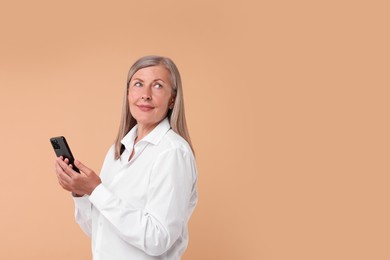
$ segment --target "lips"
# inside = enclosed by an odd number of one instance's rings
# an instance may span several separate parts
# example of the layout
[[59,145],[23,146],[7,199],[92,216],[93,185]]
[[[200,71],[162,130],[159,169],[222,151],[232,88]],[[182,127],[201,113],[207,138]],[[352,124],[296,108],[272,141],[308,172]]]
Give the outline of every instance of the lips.
[[154,107],[149,105],[137,105],[138,108],[142,111],[146,112],[150,111],[154,109]]

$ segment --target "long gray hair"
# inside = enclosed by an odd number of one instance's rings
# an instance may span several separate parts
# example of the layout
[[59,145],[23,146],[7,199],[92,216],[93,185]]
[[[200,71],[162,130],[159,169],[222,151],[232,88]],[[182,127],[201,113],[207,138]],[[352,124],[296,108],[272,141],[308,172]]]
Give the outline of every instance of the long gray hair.
[[130,82],[134,74],[139,70],[148,67],[162,65],[170,72],[170,77],[173,95],[175,96],[175,100],[173,108],[174,109],[168,110],[168,117],[172,130],[174,131],[186,140],[190,146],[193,152],[194,151],[189,134],[186,121],[182,86],[180,74],[175,64],[170,58],[158,56],[146,56],[137,60],[131,67],[128,73],[126,88],[123,99],[122,115],[118,133],[115,142],[115,159],[120,159],[122,145],[121,141],[124,137],[137,123],[135,119],[130,112],[128,98],[128,91]]

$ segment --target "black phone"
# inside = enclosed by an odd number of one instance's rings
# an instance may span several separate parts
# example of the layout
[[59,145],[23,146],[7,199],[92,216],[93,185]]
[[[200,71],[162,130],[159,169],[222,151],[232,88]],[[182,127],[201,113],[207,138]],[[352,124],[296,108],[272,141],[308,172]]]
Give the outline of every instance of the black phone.
[[64,136],[60,136],[58,137],[54,137],[50,138],[50,141],[57,157],[63,156],[63,157],[68,159],[70,164],[73,166],[73,170],[79,173],[80,173],[79,169],[74,165],[74,158],[71,151],[69,146]]

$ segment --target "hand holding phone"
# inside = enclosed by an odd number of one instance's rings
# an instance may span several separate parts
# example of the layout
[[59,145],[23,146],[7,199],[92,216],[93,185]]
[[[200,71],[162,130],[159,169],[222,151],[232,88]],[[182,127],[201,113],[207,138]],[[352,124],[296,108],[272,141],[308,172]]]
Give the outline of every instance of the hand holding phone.
[[69,160],[69,164],[71,164],[73,168],[73,170],[79,173],[80,173],[79,169],[74,165],[74,158],[69,146],[64,136],[60,136],[58,137],[54,137],[50,138],[50,141],[52,145],[56,155],[58,157],[62,156],[65,160],[66,158]]

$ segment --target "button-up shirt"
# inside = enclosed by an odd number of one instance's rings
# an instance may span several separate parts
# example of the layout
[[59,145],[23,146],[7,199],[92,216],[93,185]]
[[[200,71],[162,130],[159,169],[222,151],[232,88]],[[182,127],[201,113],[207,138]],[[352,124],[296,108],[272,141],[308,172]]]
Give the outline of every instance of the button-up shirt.
[[[134,145],[137,134],[137,126],[133,127],[121,142],[126,148],[117,161],[114,156],[115,147],[111,147],[106,156],[100,175],[102,182],[90,195],[75,199],[75,219],[85,233],[92,237],[92,254],[94,260],[157,260],[178,260],[186,249],[188,242],[188,222],[197,202],[197,171],[194,156],[190,147],[186,141],[171,129],[167,118],[161,122],[146,136]],[[129,162],[129,159],[134,148],[134,154]]]

